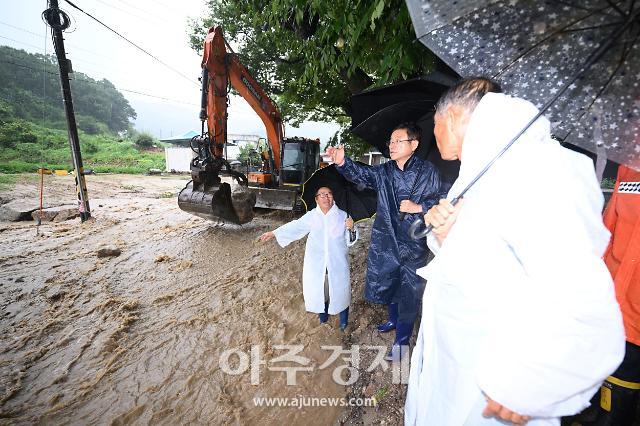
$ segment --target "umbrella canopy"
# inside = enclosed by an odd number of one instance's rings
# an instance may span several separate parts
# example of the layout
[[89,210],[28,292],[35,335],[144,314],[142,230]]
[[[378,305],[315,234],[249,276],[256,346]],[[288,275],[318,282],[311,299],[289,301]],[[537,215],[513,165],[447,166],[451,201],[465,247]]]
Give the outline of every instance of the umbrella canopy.
[[369,219],[376,213],[377,201],[377,195],[376,191],[362,187],[348,181],[336,170],[335,165],[330,165],[316,171],[303,185],[302,200],[304,203],[307,211],[316,207],[315,196],[319,188],[324,187],[330,188],[333,194],[335,204],[344,211],[356,222],[360,220]]
[[352,110],[352,126],[351,131],[379,150],[385,157],[389,157],[387,142],[394,128],[404,122],[414,122],[422,129],[422,139],[416,152],[417,156],[433,163],[440,171],[445,181],[452,183],[457,178],[460,165],[459,161],[443,161],[436,146],[433,131],[433,114],[436,104],[442,93],[457,80],[453,77],[437,72],[427,76],[367,91],[353,96],[351,100]]
[[435,101],[406,101],[384,108],[371,116],[351,131],[379,150],[384,156],[389,157],[387,142],[393,130],[398,124],[408,121],[414,122],[422,129],[422,139],[416,151],[416,155],[420,158],[428,160],[438,168],[444,180],[450,183],[454,182],[458,175],[460,165],[460,161],[446,161],[442,159],[435,143],[433,115]]
[[[433,130],[432,118],[435,105],[437,98],[434,100],[410,100],[397,103],[383,108],[365,119],[356,126],[351,128],[351,132],[357,135],[376,148],[387,157],[389,157],[389,150],[387,144],[390,136],[394,128],[399,124],[407,121],[416,123],[428,133]],[[431,122],[431,128],[429,128],[429,122]]]
[[356,128],[364,121],[377,112],[393,105],[408,101],[425,101],[436,102],[444,91],[458,80],[458,75],[448,75],[442,72],[437,71],[425,76],[408,80],[378,88],[370,89],[362,92],[351,97],[351,108],[350,113],[352,120],[352,128]]
[[[460,75],[487,75],[498,81],[506,92],[529,100],[540,108],[559,94],[545,114],[551,120],[553,133],[562,140],[635,168],[640,168],[640,55],[638,44],[640,40],[640,5],[632,0],[567,0],[555,2],[541,2],[530,0],[470,0],[463,2],[452,2],[445,0],[406,0],[418,39]],[[587,57],[595,61],[577,81],[570,83],[583,67]],[[602,49],[602,55],[591,55]]]

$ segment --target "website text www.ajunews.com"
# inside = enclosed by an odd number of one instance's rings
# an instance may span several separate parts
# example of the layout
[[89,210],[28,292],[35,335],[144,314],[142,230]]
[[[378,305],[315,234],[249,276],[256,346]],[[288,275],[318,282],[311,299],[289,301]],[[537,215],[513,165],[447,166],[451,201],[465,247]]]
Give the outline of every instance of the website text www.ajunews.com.
[[351,406],[368,407],[375,407],[377,403],[376,397],[364,398],[324,397],[317,397],[298,396],[294,397],[256,397],[252,399],[255,407],[280,407],[293,408],[316,407],[347,407]]

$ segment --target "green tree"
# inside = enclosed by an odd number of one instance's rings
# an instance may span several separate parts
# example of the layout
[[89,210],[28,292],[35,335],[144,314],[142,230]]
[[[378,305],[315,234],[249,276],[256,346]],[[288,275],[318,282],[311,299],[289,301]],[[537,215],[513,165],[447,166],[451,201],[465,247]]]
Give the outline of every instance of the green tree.
[[18,120],[0,124],[0,147],[5,148],[16,148],[19,144],[30,143],[32,144],[37,142],[37,136],[32,131],[28,123],[23,120]]
[[142,132],[137,135],[134,140],[135,145],[139,147],[139,148],[146,149],[151,148],[156,142],[154,137],[148,133],[144,132]]
[[260,164],[260,156],[257,151],[255,147],[251,144],[247,144],[241,145],[239,150],[238,159],[240,161],[245,165],[250,163],[254,165]]
[[[66,128],[65,114],[61,97],[57,63],[55,57],[29,53],[5,46],[0,46],[0,109],[0,119],[5,120],[8,113],[14,117],[37,123],[45,122],[52,127]],[[82,73],[76,71],[72,76],[71,85],[74,107],[77,116],[85,118],[84,124],[90,132],[97,131],[101,124],[113,132],[124,131],[130,127],[130,119],[136,119],[136,113],[124,96],[107,80],[96,81]],[[5,109],[4,105],[10,105],[10,110]],[[89,119],[95,120],[90,124]]]
[[308,0],[209,0],[210,15],[191,25],[191,45],[200,52],[209,27],[222,26],[228,41],[238,47],[238,55],[270,95],[275,98],[285,118],[295,125],[304,120],[335,121],[343,126],[341,142],[358,145],[359,140],[344,130],[350,122],[350,96],[366,89],[425,74],[435,68],[435,57],[420,43],[415,43],[415,35],[404,0]]

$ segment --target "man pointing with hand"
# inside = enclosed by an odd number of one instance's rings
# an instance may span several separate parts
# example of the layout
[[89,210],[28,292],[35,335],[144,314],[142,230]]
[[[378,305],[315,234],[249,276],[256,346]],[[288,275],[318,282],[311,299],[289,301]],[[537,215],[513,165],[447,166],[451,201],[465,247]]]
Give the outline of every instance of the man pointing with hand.
[[386,332],[396,329],[396,336],[388,359],[399,360],[403,346],[408,346],[424,289],[424,282],[415,271],[426,264],[428,251],[425,241],[414,241],[408,235],[408,229],[412,223],[423,215],[443,196],[439,172],[432,164],[413,155],[420,142],[421,129],[413,123],[403,123],[394,129],[388,142],[391,161],[374,167],[364,167],[345,156],[343,147],[330,147],[326,150],[336,165],[336,169],[348,180],[377,191],[377,210],[372,232],[367,264],[365,299],[371,302],[388,306],[389,320],[378,326],[378,331]]

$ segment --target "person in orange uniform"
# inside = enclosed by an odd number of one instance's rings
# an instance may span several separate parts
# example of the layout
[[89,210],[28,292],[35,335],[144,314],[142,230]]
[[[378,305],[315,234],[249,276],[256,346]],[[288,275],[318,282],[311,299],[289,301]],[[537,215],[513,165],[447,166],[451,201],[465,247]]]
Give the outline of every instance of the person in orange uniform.
[[616,295],[622,313],[626,337],[626,350],[624,360],[620,366],[603,384],[600,394],[600,411],[596,422],[597,426],[623,426],[632,425],[635,419],[640,393],[640,171],[621,165],[619,169],[615,189],[604,213],[604,223],[612,233],[610,242],[603,258],[614,280]]

